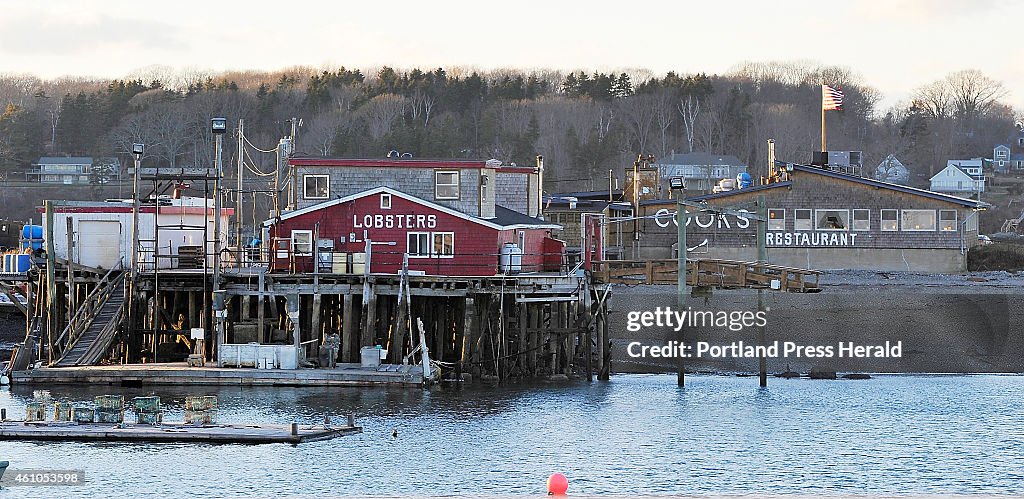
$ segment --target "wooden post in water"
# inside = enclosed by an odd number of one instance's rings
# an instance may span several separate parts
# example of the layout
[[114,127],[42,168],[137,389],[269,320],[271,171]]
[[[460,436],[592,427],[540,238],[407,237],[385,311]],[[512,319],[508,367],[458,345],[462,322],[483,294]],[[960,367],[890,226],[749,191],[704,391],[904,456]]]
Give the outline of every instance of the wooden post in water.
[[[758,215],[759,214],[757,237],[758,262],[763,265],[767,263],[766,237],[768,217],[766,203],[766,198],[764,194],[759,194],[757,197]],[[767,377],[766,358],[764,354],[764,349],[762,348],[762,355],[759,356],[759,385],[763,388],[767,386]],[[765,311],[764,293],[764,289],[758,289],[757,293],[758,299],[758,310],[763,315]],[[762,347],[766,347],[766,326],[760,326],[758,329],[758,343]]]
[[353,353],[354,345],[358,343],[353,341],[358,333],[354,325],[353,318],[353,295],[349,293],[343,294],[342,327],[342,363],[349,363],[353,362]]

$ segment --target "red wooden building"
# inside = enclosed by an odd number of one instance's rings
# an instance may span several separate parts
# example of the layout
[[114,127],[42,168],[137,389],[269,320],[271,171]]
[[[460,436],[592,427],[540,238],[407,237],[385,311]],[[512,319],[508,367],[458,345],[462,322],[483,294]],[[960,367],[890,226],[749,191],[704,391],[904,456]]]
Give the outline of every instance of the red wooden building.
[[456,276],[482,276],[516,272],[558,272],[563,270],[564,242],[551,237],[551,231],[562,227],[497,205],[492,218],[480,218],[386,187],[379,187],[306,207],[264,222],[265,240],[269,242],[273,271],[299,273],[363,273],[369,239],[371,273],[394,273],[400,270],[404,255],[409,254],[409,269],[431,275]]

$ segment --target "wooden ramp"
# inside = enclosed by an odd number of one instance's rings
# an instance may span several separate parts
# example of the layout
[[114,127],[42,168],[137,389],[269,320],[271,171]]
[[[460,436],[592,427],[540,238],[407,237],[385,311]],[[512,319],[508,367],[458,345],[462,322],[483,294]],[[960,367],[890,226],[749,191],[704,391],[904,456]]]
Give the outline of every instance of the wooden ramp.
[[62,334],[59,339],[67,338],[68,347],[53,365],[55,367],[65,367],[96,364],[106,355],[113,341],[124,314],[125,294],[125,279],[119,274],[114,274],[108,281],[106,277],[98,290],[91,295]]
[[[751,262],[712,259],[688,259],[686,263],[686,281],[689,286],[724,289],[769,289],[787,292],[808,293],[820,292],[819,280],[822,271]],[[656,260],[609,260],[594,262],[595,270],[592,275],[600,282],[615,284],[653,284],[676,285],[678,278],[678,262],[674,259],[660,259]]]
[[108,441],[141,442],[237,443],[244,444],[283,443],[298,443],[329,439],[362,431],[361,427],[353,425],[330,426],[318,425],[295,425],[271,424],[218,424],[196,425],[177,422],[152,425],[129,424],[54,422],[21,422],[7,421],[0,424],[0,440]]

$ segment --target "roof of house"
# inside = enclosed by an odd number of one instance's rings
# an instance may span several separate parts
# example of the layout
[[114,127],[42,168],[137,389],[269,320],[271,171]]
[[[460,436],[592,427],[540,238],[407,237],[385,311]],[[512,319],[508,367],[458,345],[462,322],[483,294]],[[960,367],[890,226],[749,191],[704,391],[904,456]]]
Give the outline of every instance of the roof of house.
[[94,160],[90,157],[41,157],[36,164],[39,165],[64,165],[71,164],[78,165],[82,164],[87,165],[91,165]]
[[298,166],[321,167],[353,167],[376,168],[432,168],[455,169],[471,169],[494,168],[500,173],[531,173],[535,171],[535,167],[499,164],[495,161],[471,160],[391,158],[379,159],[355,158],[303,157],[294,157],[289,160],[290,165]]
[[264,220],[263,225],[269,227],[277,222],[290,219],[295,217],[359,199],[368,196],[381,193],[386,193],[424,206],[437,211],[498,230],[518,229],[522,228],[535,229],[547,228],[554,229],[562,229],[561,225],[548,223],[543,220],[531,217],[497,205],[495,207],[495,217],[488,219],[476,217],[388,187],[379,187],[331,200],[326,201],[284,214],[276,219]]
[[704,166],[708,165],[723,166],[738,166],[747,167],[745,163],[733,155],[721,154],[715,154],[703,152],[691,152],[689,153],[675,153],[671,154],[667,157],[659,159],[656,164],[661,166],[684,165],[697,165]]
[[984,174],[973,174],[967,171],[966,167],[956,164],[949,164],[935,175],[929,180],[934,181],[940,177],[944,176],[944,172],[952,168],[973,180],[984,180],[985,177]]
[[[970,208],[981,209],[991,208],[990,204],[978,201],[922,189],[902,185],[833,171],[809,165],[793,164],[794,172],[814,174],[882,189],[890,190],[956,204]],[[688,198],[688,200],[697,201],[719,199],[739,194],[743,194],[793,186],[795,182],[791,180],[743,189]],[[777,165],[785,165],[785,163],[776,161]]]

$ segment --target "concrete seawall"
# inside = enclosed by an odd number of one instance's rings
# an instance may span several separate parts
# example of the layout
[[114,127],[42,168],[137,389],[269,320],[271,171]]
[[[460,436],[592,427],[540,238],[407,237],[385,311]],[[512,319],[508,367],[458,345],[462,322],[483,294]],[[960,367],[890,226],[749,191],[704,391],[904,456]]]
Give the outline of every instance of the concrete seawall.
[[[768,372],[796,371],[805,372],[817,368],[841,372],[994,373],[1024,373],[1024,289],[1014,276],[1005,281],[963,275],[909,278],[874,273],[866,282],[840,277],[818,294],[789,294],[766,291],[768,344],[790,342],[802,346],[832,346],[835,355],[840,342],[868,345],[903,342],[900,358],[800,357],[768,358]],[[645,327],[637,332],[627,331],[628,312],[668,307],[677,310],[675,286],[640,286],[613,290],[610,332],[615,372],[654,372],[675,371],[675,359],[629,357],[626,346],[634,340],[646,345],[663,345],[681,337],[670,327]],[[749,290],[715,291],[711,298],[688,298],[687,306],[700,311],[757,311],[757,293]],[[719,346],[741,341],[748,345],[757,345],[758,333],[756,326],[733,332],[726,327],[698,327],[685,329],[686,343],[705,342]],[[758,367],[758,358],[705,358],[685,360],[688,371],[755,372]]]

